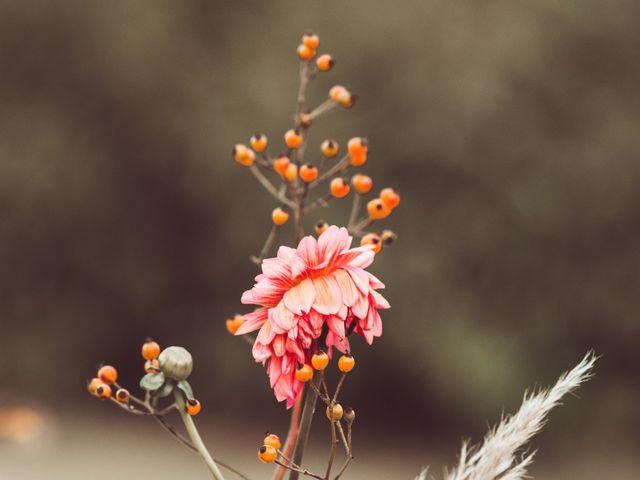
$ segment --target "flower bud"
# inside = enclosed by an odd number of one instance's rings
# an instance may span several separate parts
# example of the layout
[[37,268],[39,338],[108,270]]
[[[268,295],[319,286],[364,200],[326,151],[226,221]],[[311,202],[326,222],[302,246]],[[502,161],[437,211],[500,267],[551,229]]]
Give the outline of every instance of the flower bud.
[[179,381],[184,380],[189,377],[193,369],[193,360],[191,355],[185,348],[177,346],[172,346],[163,350],[160,354],[158,359],[159,361],[161,370],[167,378],[170,378]]
[[352,407],[349,407],[345,408],[343,417],[346,422],[348,423],[352,423],[355,419],[356,415],[354,410]]

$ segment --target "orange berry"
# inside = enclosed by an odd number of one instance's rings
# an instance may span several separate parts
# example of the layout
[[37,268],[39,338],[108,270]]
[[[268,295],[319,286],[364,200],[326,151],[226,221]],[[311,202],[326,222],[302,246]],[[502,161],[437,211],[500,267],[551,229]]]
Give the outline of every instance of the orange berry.
[[301,382],[306,382],[312,379],[313,375],[313,368],[307,364],[303,364],[296,370],[295,375],[296,379]]
[[97,376],[106,384],[112,384],[117,381],[118,375],[117,370],[113,366],[109,365],[103,365],[98,371]]
[[129,402],[130,396],[129,392],[125,389],[121,388],[116,391],[115,397],[117,401],[121,403],[125,403],[125,404]]
[[320,236],[329,226],[330,225],[326,222],[321,220],[315,226],[315,232],[317,236]]
[[143,345],[141,350],[142,356],[145,360],[150,360],[158,358],[161,350],[159,344],[156,342],[151,340],[147,340]]
[[254,163],[255,159],[255,153],[249,148],[242,144],[238,144],[234,146],[232,152],[232,156],[236,161],[244,166],[250,166]]
[[329,363],[329,357],[327,353],[320,350],[312,356],[311,361],[313,368],[320,371],[326,369]]
[[106,384],[103,383],[96,388],[96,396],[102,399],[107,399],[111,398],[112,394],[112,390],[110,386]]
[[361,166],[365,164],[367,160],[367,154],[365,153],[366,154],[361,154],[351,155],[350,160],[351,165],[357,167]]
[[370,233],[361,238],[360,246],[367,245],[373,245],[373,250],[376,254],[379,253],[382,248],[382,243],[380,237],[374,233]]
[[330,139],[326,139],[321,145],[321,151],[323,155],[327,158],[333,158],[338,154],[339,150],[339,146],[337,142]]
[[367,207],[367,211],[370,218],[377,220],[382,219],[388,217],[391,213],[391,208],[386,205],[381,199],[377,198],[368,202]]
[[311,182],[317,178],[318,174],[318,169],[310,164],[306,164],[300,168],[299,175],[302,180],[307,183]]
[[302,39],[302,43],[307,47],[311,49],[315,50],[319,47],[319,43],[320,43],[318,35],[315,34],[311,32],[308,32],[303,35]]
[[290,159],[286,156],[282,155],[275,160],[273,164],[273,167],[276,172],[281,175],[285,175],[286,171],[289,166],[290,162]]
[[185,408],[186,411],[189,415],[194,416],[198,414],[201,410],[201,404],[198,400],[192,399],[190,399],[186,401]]
[[393,209],[399,205],[400,201],[400,196],[391,188],[384,188],[380,193],[379,197],[389,208]]
[[226,327],[229,332],[229,333],[233,334],[237,333],[236,332],[245,321],[244,317],[240,314],[236,314],[233,318],[229,319],[226,320]]
[[281,207],[276,207],[272,212],[272,220],[275,225],[278,226],[284,225],[287,221],[289,217],[289,214],[282,209]]
[[293,182],[296,180],[298,173],[298,168],[296,164],[292,163],[290,163],[287,168],[284,175],[285,179],[289,182]]
[[348,142],[347,146],[348,152],[351,156],[364,154],[365,156],[368,152],[368,144],[366,139],[359,137],[352,137]]
[[284,134],[285,143],[288,147],[293,149],[297,148],[301,145],[303,141],[303,137],[297,129],[290,129]]
[[334,197],[338,198],[342,198],[348,195],[349,191],[350,191],[350,187],[348,183],[345,179],[339,177],[333,179],[330,184],[330,192]]
[[250,138],[250,144],[254,151],[259,153],[264,152],[267,147],[268,143],[268,138],[264,135],[260,133],[257,133]]
[[301,113],[300,116],[300,124],[305,127],[309,127],[312,123],[312,119],[309,113]]
[[348,91],[347,91],[345,95],[341,98],[339,102],[340,106],[346,109],[348,109],[352,108],[355,104],[358,98],[357,95],[354,94]]
[[97,388],[102,385],[104,385],[104,383],[100,378],[94,377],[87,385],[88,392],[92,395],[97,395]]
[[277,450],[273,446],[269,445],[263,445],[259,450],[258,454],[258,458],[263,462],[268,464],[273,462],[277,457]]
[[278,436],[279,435],[271,434],[267,434],[263,441],[264,445],[273,447],[277,450],[281,449],[282,444]]
[[344,87],[340,85],[336,85],[331,88],[329,92],[329,98],[335,103],[340,103],[347,100],[350,95],[349,91]]
[[393,231],[389,230],[383,230],[380,236],[381,241],[386,245],[389,245],[394,242],[397,238],[397,236]]
[[159,363],[157,359],[150,359],[152,360],[147,360],[144,365],[144,369],[145,373],[157,373],[160,371],[160,367]]
[[319,71],[325,72],[330,70],[335,65],[335,61],[331,55],[327,54],[324,54],[318,57],[316,61],[316,65]]
[[372,188],[373,184],[371,177],[361,174],[357,174],[352,177],[352,184],[357,192],[360,194],[365,194],[369,192]]
[[316,54],[316,50],[309,47],[303,44],[300,44],[297,49],[297,52],[300,59],[304,61],[308,61],[312,59]]
[[345,373],[349,372],[354,369],[355,364],[355,360],[353,356],[346,354],[348,355],[343,355],[339,358],[338,363],[338,367],[340,371]]
[[343,416],[344,410],[343,412],[343,407],[339,404],[331,405],[326,407],[326,415],[328,419],[334,422],[341,420]]

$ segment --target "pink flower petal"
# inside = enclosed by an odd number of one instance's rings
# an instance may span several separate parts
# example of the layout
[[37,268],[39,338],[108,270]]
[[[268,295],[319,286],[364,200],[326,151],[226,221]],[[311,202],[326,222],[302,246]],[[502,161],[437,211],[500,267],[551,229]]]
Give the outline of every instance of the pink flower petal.
[[276,307],[269,310],[269,321],[272,322],[274,327],[278,327],[280,330],[285,332],[293,328],[296,323],[296,317],[293,312],[287,309],[283,301],[281,301]]
[[327,317],[327,323],[329,330],[335,334],[339,338],[345,338],[346,336],[345,328],[345,324],[344,320],[332,315],[332,316]]
[[285,353],[285,336],[283,335],[277,335],[274,339],[272,343],[272,347],[274,352],[277,357],[282,357]]
[[266,321],[268,316],[268,312],[266,308],[261,308],[250,313],[243,315],[245,321],[238,329],[234,335],[240,335],[252,332],[261,328]]
[[348,273],[351,277],[354,283],[360,292],[366,295],[369,293],[370,288],[369,279],[366,275],[366,272],[358,268],[348,266],[341,268]]
[[260,343],[264,345],[270,345],[277,333],[273,330],[271,322],[265,322],[260,330],[256,339],[256,342]]
[[295,314],[299,315],[303,313],[308,313],[315,299],[316,293],[312,280],[308,278],[304,278],[299,284],[294,286],[284,293],[283,299],[286,307]]
[[319,263],[317,244],[317,242],[315,238],[311,236],[305,236],[300,242],[297,249],[298,256],[303,260],[308,268],[313,267]]
[[359,293],[350,275],[346,271],[339,269],[334,272],[333,275],[337,282],[341,291],[343,303],[348,307],[350,307],[357,301]]
[[313,307],[319,313],[328,315],[337,313],[339,312],[342,300],[340,288],[336,280],[331,276],[327,276],[323,277],[317,277],[312,280],[316,291],[316,298]]
[[389,309],[390,305],[388,301],[380,294],[376,291],[371,289],[370,294],[372,298],[376,308],[379,309]]

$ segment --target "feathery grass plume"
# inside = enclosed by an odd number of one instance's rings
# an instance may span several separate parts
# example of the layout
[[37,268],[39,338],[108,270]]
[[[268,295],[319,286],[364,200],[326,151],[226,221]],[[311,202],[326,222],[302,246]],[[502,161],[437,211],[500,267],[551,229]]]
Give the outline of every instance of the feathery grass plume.
[[[545,424],[547,415],[552,408],[560,404],[562,397],[575,389],[592,376],[592,369],[597,358],[593,352],[588,352],[579,364],[570,371],[561,375],[556,384],[549,390],[542,390],[536,393],[525,393],[523,402],[518,412],[511,416],[503,417],[500,423],[487,434],[482,444],[469,448],[468,443],[463,443],[457,467],[446,474],[446,480],[520,480],[525,478],[528,466],[532,463],[535,453],[521,453],[524,446]],[[415,480],[427,480],[427,471],[423,470]]]

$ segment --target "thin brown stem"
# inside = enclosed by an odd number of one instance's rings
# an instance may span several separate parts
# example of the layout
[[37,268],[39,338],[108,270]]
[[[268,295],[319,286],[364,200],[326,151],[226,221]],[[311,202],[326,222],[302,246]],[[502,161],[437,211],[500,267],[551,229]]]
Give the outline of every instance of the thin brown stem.
[[[299,436],[300,428],[300,422],[302,411],[303,394],[300,394],[296,400],[291,415],[289,430],[282,454],[286,458],[293,456]],[[281,480],[285,473],[285,468],[280,467],[275,470],[273,480]]]
[[336,402],[341,388],[348,373],[344,372],[343,372],[336,388],[332,401],[334,403]]
[[310,184],[310,189],[313,189],[345,170],[348,169],[350,161],[350,155],[346,154],[343,158],[332,167],[324,173],[318,177],[315,181]]
[[318,198],[308,205],[304,210],[305,214],[309,213],[319,207],[327,207],[329,203],[327,203],[335,197],[330,193],[328,193],[323,196]]
[[[330,455],[325,476],[325,480],[329,480],[333,462],[335,458],[337,444],[336,431],[336,422],[331,419],[331,446]],[[329,415],[332,416],[333,412],[331,405]]]
[[280,193],[267,177],[262,173],[258,167],[255,164],[248,167],[251,172],[256,178],[259,182],[277,201],[290,207],[294,206],[293,202]]
[[269,253],[272,247],[276,237],[278,230],[278,226],[274,224],[271,229],[267,237],[258,257],[252,256],[250,258],[253,263],[259,266]]
[[363,230],[361,229],[367,228],[372,222],[373,224],[374,219],[367,217],[354,226],[353,230],[357,232],[359,232]]
[[291,470],[293,472],[300,474],[306,475],[310,477],[315,478],[319,480],[325,480],[321,476],[314,473],[306,469],[299,468],[292,465],[288,465],[283,463],[278,460],[273,461],[282,467],[282,468]]
[[338,106],[338,104],[334,102],[330,99],[329,98],[309,113],[309,119],[314,120],[324,114],[325,114]]
[[352,206],[350,214],[347,225],[347,227],[350,231],[352,229],[359,215],[360,208],[362,200],[362,195],[356,192],[354,195]]

